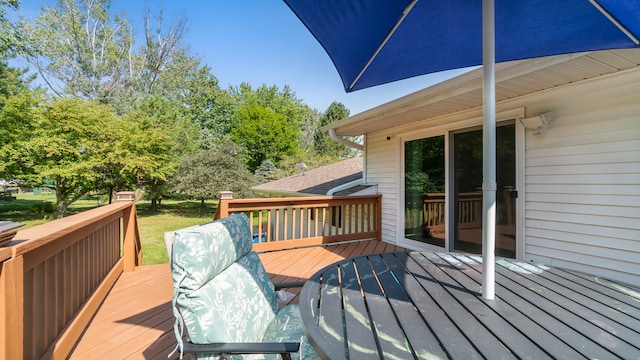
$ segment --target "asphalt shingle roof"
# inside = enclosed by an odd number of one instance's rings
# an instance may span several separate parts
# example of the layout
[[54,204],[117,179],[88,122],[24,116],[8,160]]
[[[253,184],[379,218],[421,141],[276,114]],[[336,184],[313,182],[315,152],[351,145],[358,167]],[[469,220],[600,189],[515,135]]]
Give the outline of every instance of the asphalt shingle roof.
[[290,193],[294,192],[312,195],[326,195],[328,191],[340,185],[348,183],[362,178],[363,174],[363,157],[355,157],[340,162],[310,170],[301,173],[277,180],[259,185],[252,188],[254,190],[260,191]]

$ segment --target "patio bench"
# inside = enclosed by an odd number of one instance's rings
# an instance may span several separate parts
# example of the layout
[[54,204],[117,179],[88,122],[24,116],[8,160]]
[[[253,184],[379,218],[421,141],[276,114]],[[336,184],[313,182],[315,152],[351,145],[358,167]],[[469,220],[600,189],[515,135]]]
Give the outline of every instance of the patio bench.
[[[288,359],[292,352],[296,358],[313,359],[319,358],[306,338],[297,303],[279,307],[277,293],[257,254],[252,251],[252,236],[248,220],[245,215],[233,215],[203,225],[175,231],[171,249],[171,265],[174,288],[173,305],[176,322],[174,327],[178,348],[183,352],[197,353],[197,358],[270,359]],[[187,342],[182,342],[185,329]],[[254,354],[263,354],[257,358]],[[289,282],[285,287],[293,285]]]

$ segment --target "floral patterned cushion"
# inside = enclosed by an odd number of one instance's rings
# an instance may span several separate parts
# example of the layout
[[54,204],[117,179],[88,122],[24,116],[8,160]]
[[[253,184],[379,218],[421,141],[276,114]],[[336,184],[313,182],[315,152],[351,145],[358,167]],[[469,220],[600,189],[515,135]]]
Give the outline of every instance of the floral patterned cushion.
[[299,309],[298,304],[292,304],[280,308],[275,318],[267,329],[262,339],[263,342],[284,342],[293,341],[301,343],[299,352],[291,354],[292,359],[301,359],[308,360],[319,359],[319,357],[306,337]]
[[257,255],[251,252],[230,266],[213,279],[195,291],[181,293],[177,299],[177,304],[184,321],[185,326],[192,342],[202,344],[220,342],[258,342],[275,316],[278,309],[274,289]]
[[[251,251],[252,242],[248,221],[245,215],[232,215],[232,216],[193,228],[181,230],[175,233],[172,255],[172,271],[174,286],[174,313],[176,317],[176,338],[180,345],[182,336],[180,327],[186,328],[188,340],[196,344],[242,342],[279,341],[303,341],[301,350],[308,351],[309,344],[304,335],[304,331],[297,306],[278,307],[274,288],[257,254]],[[278,359],[280,355],[246,355],[231,357],[235,359]],[[217,358],[213,353],[209,355],[198,355],[198,358]],[[316,355],[311,348],[311,357],[302,357],[313,359]],[[292,355],[298,359],[300,355]]]
[[223,219],[198,226],[180,230],[175,232],[172,254],[172,267],[174,285],[180,276],[187,275],[180,284],[186,290],[195,290],[209,281],[219,273],[243,256],[251,251],[252,241],[248,220],[245,215],[232,215]]

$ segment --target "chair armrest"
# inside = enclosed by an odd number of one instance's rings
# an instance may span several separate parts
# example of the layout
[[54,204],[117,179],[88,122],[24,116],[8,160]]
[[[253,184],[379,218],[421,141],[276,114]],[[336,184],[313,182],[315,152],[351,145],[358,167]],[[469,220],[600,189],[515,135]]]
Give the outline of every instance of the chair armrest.
[[295,282],[286,282],[275,284],[274,283],[275,289],[275,290],[279,290],[285,288],[290,288],[301,287],[304,285],[305,281],[299,281]]
[[258,343],[223,343],[201,344],[194,344],[190,342],[185,342],[184,345],[183,352],[188,353],[215,353],[231,355],[234,354],[280,354],[285,359],[290,358],[289,354],[292,352],[297,352],[300,347],[300,342],[284,342],[280,343],[276,342]]

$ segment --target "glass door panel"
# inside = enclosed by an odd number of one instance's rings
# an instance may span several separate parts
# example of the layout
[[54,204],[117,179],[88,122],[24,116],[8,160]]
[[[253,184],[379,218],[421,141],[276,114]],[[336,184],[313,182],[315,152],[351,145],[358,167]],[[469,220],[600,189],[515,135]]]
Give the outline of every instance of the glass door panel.
[[445,247],[445,160],[444,135],[405,142],[404,164],[405,176],[405,195],[404,226],[406,238],[441,247]]
[[[482,182],[483,178],[482,167],[482,129],[477,130],[455,133],[453,137],[454,177],[453,205],[454,223],[453,239],[454,249],[474,253],[482,253]],[[497,139],[497,168],[496,173],[498,190],[496,196],[497,200],[496,217],[496,256],[515,257],[516,244],[515,227],[516,210],[515,201],[515,124],[498,126],[496,135]]]

